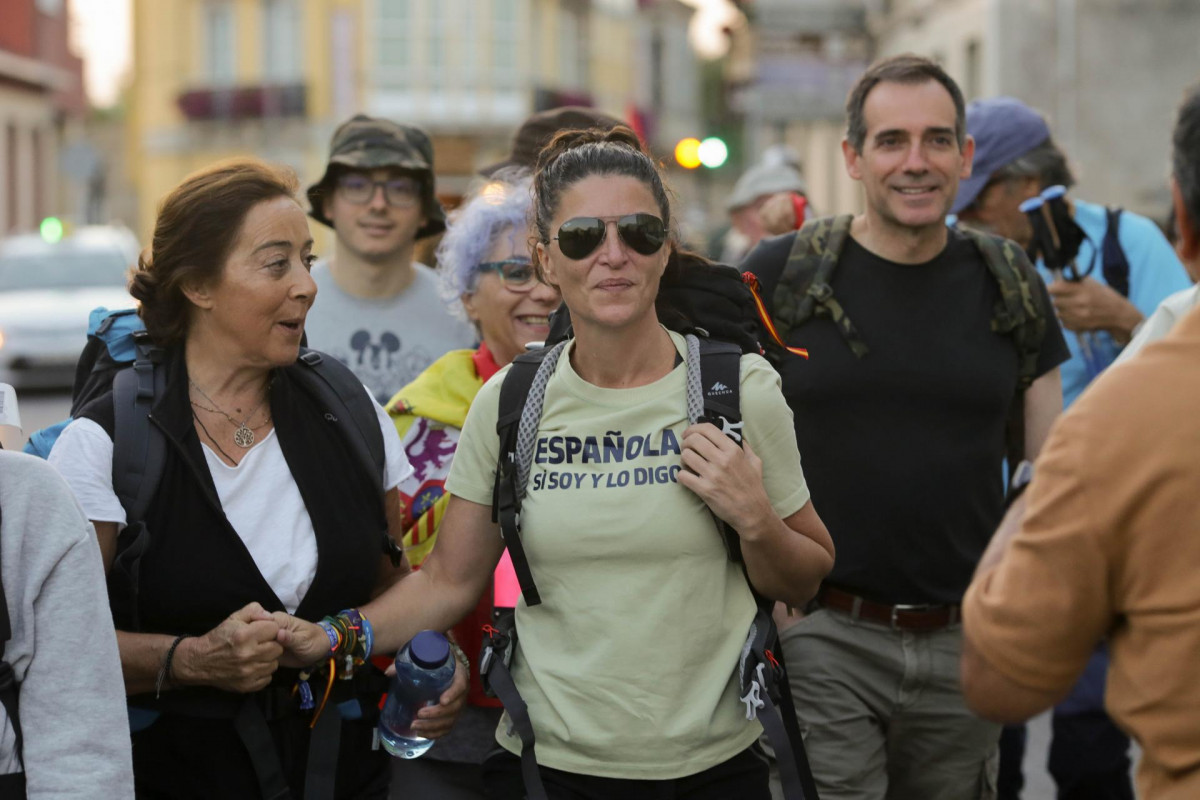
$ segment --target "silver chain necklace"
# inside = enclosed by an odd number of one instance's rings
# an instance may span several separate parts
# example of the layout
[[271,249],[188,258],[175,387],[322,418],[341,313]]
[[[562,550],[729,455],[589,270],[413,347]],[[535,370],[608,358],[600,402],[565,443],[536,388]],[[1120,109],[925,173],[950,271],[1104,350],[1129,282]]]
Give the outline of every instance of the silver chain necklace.
[[232,416],[226,412],[193,381],[189,377],[189,384],[206,400],[212,405],[213,409],[204,409],[210,411],[214,410],[224,416],[229,422],[237,427],[234,433],[234,444],[243,449],[251,448],[255,441],[255,435],[253,431],[247,424],[265,403],[269,394],[269,389],[257,406],[240,422]]

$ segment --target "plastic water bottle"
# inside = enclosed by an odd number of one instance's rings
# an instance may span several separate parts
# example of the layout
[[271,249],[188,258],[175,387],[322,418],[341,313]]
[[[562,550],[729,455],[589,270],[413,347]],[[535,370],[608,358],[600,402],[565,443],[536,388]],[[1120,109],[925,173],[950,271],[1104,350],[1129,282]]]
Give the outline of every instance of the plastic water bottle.
[[434,741],[412,733],[411,726],[421,708],[435,704],[453,681],[456,663],[444,634],[427,629],[419,633],[397,654],[395,661],[396,670],[380,720],[379,731],[383,746],[392,756],[408,759],[418,758],[433,745]]

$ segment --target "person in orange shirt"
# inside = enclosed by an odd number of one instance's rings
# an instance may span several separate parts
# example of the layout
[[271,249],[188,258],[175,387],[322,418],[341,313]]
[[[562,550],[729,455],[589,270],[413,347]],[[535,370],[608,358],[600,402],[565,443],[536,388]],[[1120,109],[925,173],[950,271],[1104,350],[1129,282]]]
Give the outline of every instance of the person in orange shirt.
[[[1194,490],[1200,483],[1200,416],[1196,411],[1200,388],[1200,311],[1192,309],[1166,338],[1147,347],[1139,356],[1106,372],[1056,424],[1038,459],[1028,492],[1016,498],[979,566],[963,604],[965,640],[960,673],[967,702],[980,715],[1003,722],[1021,721],[1051,706],[1070,689],[1098,641],[1107,639],[1111,655],[1106,704],[1110,716],[1139,742],[1144,752],[1137,779],[1142,800],[1181,800],[1200,796],[1200,690],[1194,667],[1200,656],[1200,506]],[[1200,253],[1200,89],[1196,87],[1182,104],[1174,134],[1173,202],[1184,258]]]

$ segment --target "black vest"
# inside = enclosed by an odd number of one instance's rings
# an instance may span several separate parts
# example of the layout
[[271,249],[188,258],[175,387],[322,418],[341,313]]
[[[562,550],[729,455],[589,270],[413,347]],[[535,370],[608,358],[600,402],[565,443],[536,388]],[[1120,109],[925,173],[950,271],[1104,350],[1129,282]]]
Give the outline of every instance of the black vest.
[[[268,611],[285,610],[222,511],[193,421],[182,349],[177,347],[166,359],[167,392],[150,413],[152,422],[162,430],[168,441],[166,461],[156,495],[145,517],[151,540],[140,562],[140,586],[137,599],[143,632],[202,635],[217,626],[231,613],[256,600]],[[368,601],[381,565],[380,540],[388,525],[377,481],[353,455],[339,427],[327,423],[311,397],[290,378],[291,371],[305,367],[276,368],[270,394],[270,408],[280,446],[314,526],[318,550],[317,574],[295,614],[312,621]],[[110,393],[80,412],[113,434],[112,398]],[[129,617],[119,610],[129,599],[112,596],[116,627],[129,630]],[[274,683],[291,683],[291,670],[280,670]],[[110,583],[110,596],[119,590]]]

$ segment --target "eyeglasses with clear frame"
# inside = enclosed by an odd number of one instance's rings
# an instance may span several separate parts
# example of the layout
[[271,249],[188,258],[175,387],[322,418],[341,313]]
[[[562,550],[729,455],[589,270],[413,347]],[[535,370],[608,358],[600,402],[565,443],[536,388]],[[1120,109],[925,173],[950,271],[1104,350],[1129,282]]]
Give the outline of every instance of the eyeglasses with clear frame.
[[515,293],[526,293],[532,290],[538,281],[536,271],[528,258],[519,258],[515,257],[498,261],[480,263],[476,268],[477,273],[496,272],[505,288]]
[[382,188],[386,203],[393,208],[412,208],[420,202],[420,187],[417,181],[410,177],[397,177],[382,181],[373,180],[369,176],[359,173],[347,173],[338,177],[336,184],[338,191],[345,200],[356,205],[362,205],[368,203],[373,199],[378,188]]

